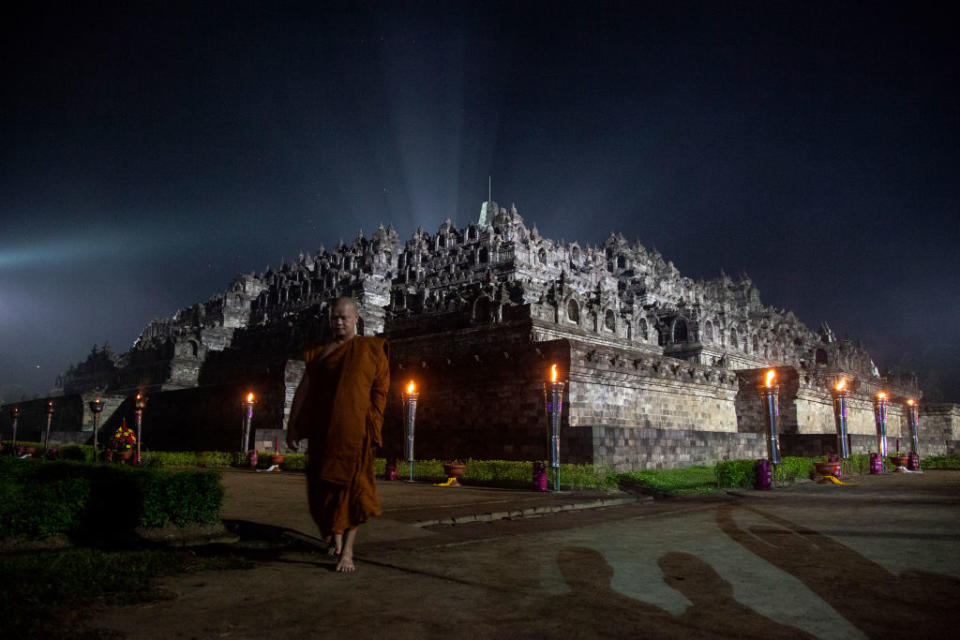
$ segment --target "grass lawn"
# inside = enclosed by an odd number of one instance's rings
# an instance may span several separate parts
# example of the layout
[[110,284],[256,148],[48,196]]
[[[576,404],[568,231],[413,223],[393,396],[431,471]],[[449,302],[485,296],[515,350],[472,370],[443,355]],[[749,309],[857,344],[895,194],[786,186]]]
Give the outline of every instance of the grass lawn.
[[644,470],[622,473],[617,476],[622,485],[632,485],[644,493],[660,496],[695,494],[709,494],[718,490],[715,468],[711,466],[693,466],[674,469]]

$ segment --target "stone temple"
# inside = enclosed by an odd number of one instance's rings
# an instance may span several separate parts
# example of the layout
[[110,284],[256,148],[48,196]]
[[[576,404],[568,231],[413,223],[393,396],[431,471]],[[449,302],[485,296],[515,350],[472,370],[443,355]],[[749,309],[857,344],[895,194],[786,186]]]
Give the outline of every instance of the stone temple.
[[[722,459],[766,457],[764,412],[755,386],[765,368],[775,368],[780,386],[781,444],[784,455],[818,455],[836,450],[831,386],[842,377],[851,381],[848,424],[854,453],[878,450],[872,399],[881,388],[890,395],[887,436],[910,442],[903,402],[923,396],[912,377],[882,377],[862,344],[836,338],[826,323],[811,331],[791,311],[765,306],[748,276],[699,281],[685,277],[657,252],[612,233],[600,247],[553,241],[525,224],[518,212],[487,201],[477,222],[458,229],[448,219],[432,234],[419,229],[404,243],[392,227],[384,228],[273,269],[237,276],[226,291],[147,325],[129,351],[116,355],[105,345],[61,375],[53,392],[52,442],[89,442],[93,419],[86,402],[98,396],[106,400],[103,433],[132,414],[132,396],[140,391],[149,397],[144,414],[144,443],[152,449],[240,449],[243,411],[240,403],[248,391],[257,394],[253,423],[259,448],[281,444],[292,397],[303,371],[302,350],[326,338],[328,303],[338,295],[353,295],[361,305],[359,334],[382,334],[390,340],[392,384],[384,430],[386,457],[398,457],[402,450],[402,386],[414,379],[420,391],[416,437],[417,458],[544,459],[548,456],[544,382],[553,362],[567,381],[561,435],[562,461],[606,465],[618,470],[710,464]],[[960,405],[923,404],[920,422],[921,456],[956,450],[960,434]],[[45,421],[46,399],[21,403],[20,438],[36,437]],[[9,405],[2,412],[3,437],[10,438]]]

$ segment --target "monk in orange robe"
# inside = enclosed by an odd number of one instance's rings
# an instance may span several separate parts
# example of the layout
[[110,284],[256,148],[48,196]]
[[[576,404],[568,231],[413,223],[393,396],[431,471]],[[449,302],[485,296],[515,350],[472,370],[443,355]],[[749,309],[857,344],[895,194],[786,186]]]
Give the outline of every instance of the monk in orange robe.
[[374,475],[374,446],[382,446],[381,430],[389,383],[388,347],[384,339],[355,336],[359,308],[353,298],[338,298],[332,306],[330,323],[335,338],[332,342],[305,354],[306,370],[293,399],[288,427],[287,444],[295,451],[301,438],[308,438],[307,467],[308,497],[310,511],[323,536],[331,540],[330,553],[338,556],[337,572],[355,571],[353,556],[357,527],[370,517],[381,513]]

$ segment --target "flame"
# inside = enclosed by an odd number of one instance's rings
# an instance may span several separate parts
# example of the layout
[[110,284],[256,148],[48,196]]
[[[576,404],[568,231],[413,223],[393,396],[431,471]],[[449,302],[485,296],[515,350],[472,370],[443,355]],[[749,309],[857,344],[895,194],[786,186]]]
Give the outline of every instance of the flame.
[[842,391],[846,388],[847,381],[844,377],[836,384],[835,388],[838,392]]
[[416,388],[415,384],[413,380],[410,380],[408,384],[406,389],[408,394],[412,394],[415,392]]
[[551,382],[555,383],[556,381],[557,383],[558,375],[557,364],[553,364],[552,363],[550,377],[551,375]]
[[255,397],[253,393],[248,393],[247,398],[247,402],[249,403],[253,403]]
[[907,400],[907,404],[911,406],[912,406],[915,404],[915,400],[912,398],[911,398]]
[[140,393],[138,393],[136,397],[137,400],[140,400],[142,398],[142,394]]
[[776,376],[776,371],[773,369],[771,369],[766,372],[766,387],[771,387]]
[[887,398],[887,394],[886,393],[881,391],[877,395],[878,399],[883,400],[884,400]]

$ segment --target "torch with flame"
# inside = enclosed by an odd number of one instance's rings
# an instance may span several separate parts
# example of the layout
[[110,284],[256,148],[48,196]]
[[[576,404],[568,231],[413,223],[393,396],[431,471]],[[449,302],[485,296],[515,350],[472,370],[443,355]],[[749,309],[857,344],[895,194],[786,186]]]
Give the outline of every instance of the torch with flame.
[[415,435],[415,424],[417,404],[419,396],[415,382],[411,379],[406,386],[403,401],[405,420],[406,441],[404,447],[409,469],[409,482],[414,482],[414,457]]
[[875,408],[874,406],[877,429],[878,447],[878,451],[881,461],[881,465],[883,465],[887,454],[886,431],[887,415],[887,406],[888,394],[883,391],[879,391],[876,395]]
[[546,404],[546,412],[549,420],[550,430],[550,442],[549,446],[551,463],[554,473],[554,491],[559,493],[560,453],[560,429],[561,421],[564,383],[559,380],[558,365],[555,363],[551,365],[549,376],[550,383],[544,383],[544,393]]
[[846,378],[842,378],[833,386],[833,394],[834,412],[837,440],[837,455],[844,460],[848,459],[850,455],[850,446],[849,437],[847,431],[847,413],[846,398],[848,390],[847,385],[848,382]]
[[[249,391],[245,399],[244,405],[246,410],[244,418],[244,423],[241,446],[241,451],[246,452],[249,447],[249,442],[251,434],[251,429],[253,408],[255,403],[255,394]],[[255,462],[251,465],[255,467]]]
[[908,398],[906,402],[907,406],[907,417],[911,438],[911,453],[910,464],[908,464],[908,470],[919,471],[919,436],[918,432],[919,414],[917,403],[914,398]]
[[767,438],[768,460],[771,465],[778,465],[781,461],[780,446],[778,434],[779,426],[779,385],[775,384],[777,371],[769,368],[764,375],[763,384],[758,384],[757,388],[767,417]]

